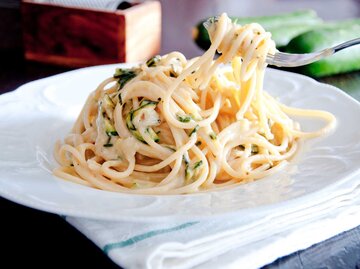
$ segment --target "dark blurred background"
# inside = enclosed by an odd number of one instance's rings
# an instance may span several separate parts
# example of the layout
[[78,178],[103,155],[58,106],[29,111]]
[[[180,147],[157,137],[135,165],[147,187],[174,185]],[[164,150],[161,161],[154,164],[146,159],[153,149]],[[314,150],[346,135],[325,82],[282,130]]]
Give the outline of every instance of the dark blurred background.
[[[161,0],[162,8],[162,42],[160,54],[176,50],[183,52],[188,57],[193,57],[201,54],[202,50],[198,48],[192,39],[192,28],[200,21],[205,18],[226,11],[228,15],[242,17],[265,15],[270,15],[299,10],[312,9],[316,11],[321,18],[327,21],[333,21],[360,17],[360,0],[245,0],[180,0]],[[32,80],[69,70],[69,68],[52,66],[25,61],[23,57],[22,34],[20,8],[20,0],[0,0],[0,93],[12,90],[22,84]],[[355,75],[352,73],[322,78],[320,81],[332,84],[344,90],[355,98],[360,100],[360,91],[358,86],[360,80],[359,71]],[[75,0],[79,2],[84,0]]]

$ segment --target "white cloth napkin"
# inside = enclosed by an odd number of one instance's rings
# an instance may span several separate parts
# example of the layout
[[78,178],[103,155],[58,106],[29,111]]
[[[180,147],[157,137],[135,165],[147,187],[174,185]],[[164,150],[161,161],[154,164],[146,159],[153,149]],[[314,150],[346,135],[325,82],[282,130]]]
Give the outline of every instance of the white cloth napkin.
[[238,214],[238,217],[203,221],[193,221],[182,223],[175,223],[170,221],[166,223],[145,223],[101,221],[70,217],[65,219],[84,234],[98,246],[117,264],[126,269],[145,268],[153,269],[170,268],[207,268],[257,268],[272,262],[278,258],[308,247],[316,243],[327,239],[337,234],[360,225],[360,174],[350,178],[330,194],[313,201],[309,194],[309,202],[296,205],[289,208],[284,204],[280,206],[276,212],[259,214],[245,215]]

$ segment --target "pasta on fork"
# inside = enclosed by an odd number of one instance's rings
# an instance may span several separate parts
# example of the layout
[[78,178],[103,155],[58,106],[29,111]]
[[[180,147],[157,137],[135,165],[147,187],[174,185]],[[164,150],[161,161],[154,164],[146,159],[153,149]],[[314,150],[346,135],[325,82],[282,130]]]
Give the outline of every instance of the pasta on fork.
[[[183,194],[215,189],[225,186],[249,182],[262,178],[283,169],[297,151],[302,140],[326,134],[335,127],[336,120],[330,112],[292,108],[280,103],[263,90],[266,54],[275,52],[275,44],[271,39],[271,34],[267,32],[258,24],[254,23],[242,26],[233,24],[226,14],[222,14],[218,19],[209,24],[208,30],[212,45],[201,57],[188,60],[180,52],[173,52],[163,56],[157,56],[138,66],[127,69],[117,69],[114,75],[103,82],[89,96],[72,130],[63,143],[59,142],[55,148],[55,158],[61,166],[53,171],[55,175],[73,182],[109,191],[145,194]],[[324,119],[327,123],[322,129],[312,132],[303,132],[299,124],[290,116],[300,116]]]

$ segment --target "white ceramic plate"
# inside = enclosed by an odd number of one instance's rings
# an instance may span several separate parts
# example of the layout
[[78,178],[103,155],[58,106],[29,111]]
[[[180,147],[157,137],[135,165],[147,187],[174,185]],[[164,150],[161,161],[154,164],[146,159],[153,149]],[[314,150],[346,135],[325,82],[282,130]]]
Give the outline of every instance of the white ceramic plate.
[[[273,210],[281,204],[297,203],[331,192],[360,168],[360,125],[358,121],[360,114],[360,104],[339,90],[301,75],[268,69],[266,74],[265,89],[286,104],[297,107],[330,110],[338,119],[337,130],[326,138],[313,140],[305,144],[307,149],[291,167],[297,170],[295,174],[285,171],[264,179],[227,190],[189,195],[153,196],[122,194],[93,189],[68,182],[53,176],[50,171],[57,165],[52,156],[54,142],[64,137],[69,131],[89,93],[104,79],[112,75],[116,65],[107,65],[76,70],[26,84],[15,91],[0,96],[0,195],[15,202],[45,211],[66,215],[111,220],[157,221],[170,218],[178,220],[195,219],[234,214],[247,211]],[[300,122],[305,130],[318,129],[322,123],[308,120]]]

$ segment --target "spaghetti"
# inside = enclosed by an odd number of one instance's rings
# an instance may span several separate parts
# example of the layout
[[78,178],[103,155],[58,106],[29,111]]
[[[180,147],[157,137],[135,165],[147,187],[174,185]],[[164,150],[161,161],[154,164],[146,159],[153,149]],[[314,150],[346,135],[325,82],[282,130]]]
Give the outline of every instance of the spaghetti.
[[[106,79],[89,96],[71,132],[65,139],[64,144],[57,143],[54,156],[61,166],[53,171],[55,175],[73,182],[109,191],[148,194],[180,194],[197,192],[252,181],[274,173],[282,169],[295,154],[302,139],[311,138],[325,134],[335,127],[335,117],[326,111],[306,110],[287,107],[263,91],[263,84],[266,54],[275,52],[275,45],[270,36],[259,24],[254,23],[242,26],[232,24],[225,13],[207,27],[213,45],[201,56],[188,61],[180,52],[173,52],[161,57],[157,56],[139,66],[129,69],[117,69],[113,77]],[[291,119],[290,115],[319,118],[327,121],[326,127],[314,132],[302,132],[298,123]],[[231,62],[231,67],[221,66]],[[221,55],[214,60],[217,51]]]

